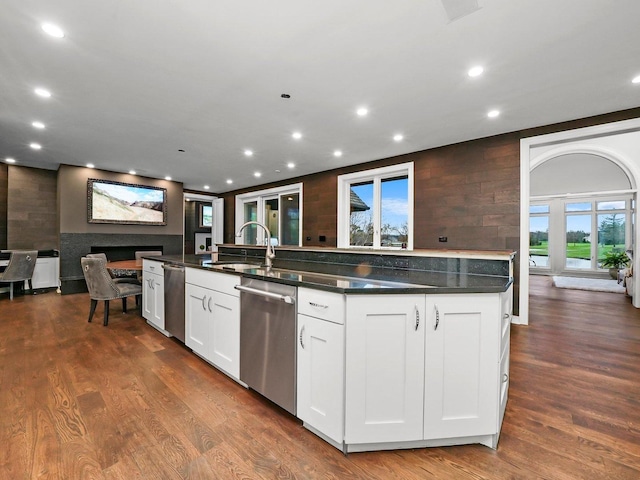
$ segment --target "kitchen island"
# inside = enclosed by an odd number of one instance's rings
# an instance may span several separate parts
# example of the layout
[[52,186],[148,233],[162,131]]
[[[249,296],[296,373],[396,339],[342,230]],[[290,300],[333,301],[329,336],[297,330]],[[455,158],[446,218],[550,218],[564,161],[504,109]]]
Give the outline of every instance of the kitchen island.
[[236,288],[243,278],[297,286],[295,338],[290,340],[296,344],[296,416],[303,421],[304,426],[344,452],[480,443],[496,449],[507,398],[509,378],[509,338],[512,298],[512,252],[381,252],[328,249],[280,248],[272,269],[260,266],[265,247],[221,246],[217,259],[188,256],[154,257],[143,262],[176,263],[186,266],[186,345],[207,361],[242,384],[240,376],[240,293]]

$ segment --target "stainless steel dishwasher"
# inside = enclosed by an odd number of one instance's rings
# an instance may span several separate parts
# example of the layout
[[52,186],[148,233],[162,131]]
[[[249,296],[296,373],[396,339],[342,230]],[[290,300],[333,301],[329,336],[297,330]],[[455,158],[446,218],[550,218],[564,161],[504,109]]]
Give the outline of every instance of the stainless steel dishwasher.
[[184,266],[174,265],[163,263],[164,275],[164,290],[165,322],[165,330],[184,343],[185,341],[185,271]]
[[241,285],[236,286],[240,293],[240,380],[292,414],[296,415],[296,287],[254,279],[242,278]]

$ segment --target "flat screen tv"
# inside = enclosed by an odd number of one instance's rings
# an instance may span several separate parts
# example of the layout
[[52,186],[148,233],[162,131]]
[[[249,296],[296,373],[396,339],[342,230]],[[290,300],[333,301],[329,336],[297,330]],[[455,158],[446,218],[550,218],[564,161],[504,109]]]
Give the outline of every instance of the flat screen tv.
[[148,225],[166,225],[167,217],[167,193],[165,188],[144,185],[132,184],[114,181],[94,179],[88,179],[87,190],[88,223],[97,223],[133,224]]

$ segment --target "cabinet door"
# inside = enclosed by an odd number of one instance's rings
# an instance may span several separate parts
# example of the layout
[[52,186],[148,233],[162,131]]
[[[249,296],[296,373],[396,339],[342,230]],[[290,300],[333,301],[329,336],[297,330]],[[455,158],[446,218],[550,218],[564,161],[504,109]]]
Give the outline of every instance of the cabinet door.
[[[32,277],[32,285],[33,289],[44,288],[57,287],[59,283],[59,257],[42,257],[37,258],[35,268]],[[29,282],[25,282],[27,288]]]
[[364,443],[421,440],[423,431],[424,341],[424,295],[391,295],[363,296],[347,296],[346,321],[346,386],[345,443]]
[[163,331],[165,326],[164,315],[164,276],[162,275],[152,274],[153,281],[152,288],[153,295],[152,298],[153,304],[151,308],[151,318],[148,320]]
[[207,309],[211,305],[212,327],[209,351],[211,355],[210,361],[216,366],[235,378],[239,378],[240,340],[240,302],[239,297],[213,291],[211,294],[211,301],[207,300]]
[[210,358],[207,349],[210,343],[210,313],[208,305],[212,292],[205,288],[190,284],[185,284],[185,345],[206,358]]
[[145,319],[149,321],[153,321],[154,313],[155,302],[153,286],[154,279],[154,275],[150,273],[145,272],[143,275],[142,286],[142,315]]
[[338,443],[343,443],[344,384],[344,325],[303,315],[298,315],[297,376],[297,416],[307,424]]
[[496,434],[498,425],[500,340],[501,327],[499,294],[426,295],[427,305],[425,376],[425,398],[424,431],[426,439],[439,439],[492,434]]

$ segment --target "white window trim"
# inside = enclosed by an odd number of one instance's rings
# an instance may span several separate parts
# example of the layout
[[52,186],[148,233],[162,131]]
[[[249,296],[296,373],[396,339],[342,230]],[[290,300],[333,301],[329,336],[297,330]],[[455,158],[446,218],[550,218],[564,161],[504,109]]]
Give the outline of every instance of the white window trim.
[[[244,223],[244,204],[253,201],[257,201],[258,205],[257,214],[257,218],[260,223],[265,223],[264,214],[264,201],[270,199],[288,194],[299,194],[299,231],[298,246],[302,246],[303,218],[303,182],[284,186],[249,192],[235,196],[235,232],[237,232]],[[264,244],[265,241],[263,229],[258,229],[257,234],[258,243]],[[243,239],[235,236],[235,244],[243,244]]]
[[[414,200],[414,162],[400,164],[352,173],[338,176],[337,244],[339,248],[394,250],[398,248],[377,246],[370,247],[350,246],[350,188],[350,184],[372,180],[376,178],[383,179],[395,177],[401,175],[407,175],[408,191],[408,233],[407,250],[413,250]],[[374,212],[380,212],[380,193],[374,182]],[[374,245],[379,245],[380,241],[379,230],[374,236]],[[373,222],[379,224],[379,218]]]

